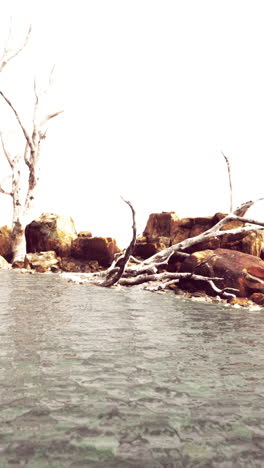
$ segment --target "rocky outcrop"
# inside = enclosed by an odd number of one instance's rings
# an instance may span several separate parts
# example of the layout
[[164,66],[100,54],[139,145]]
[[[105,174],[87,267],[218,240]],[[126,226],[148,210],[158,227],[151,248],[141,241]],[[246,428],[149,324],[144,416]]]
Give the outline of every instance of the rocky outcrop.
[[57,257],[56,252],[52,251],[44,251],[46,252],[30,253],[26,254],[24,262],[24,266],[25,268],[34,270],[40,273],[45,273],[43,272],[51,271],[55,272],[59,271],[59,265],[60,259],[61,258]]
[[5,258],[8,262],[10,262],[12,258],[12,251],[11,234],[11,230],[8,226],[4,226],[0,228],[0,255]]
[[115,239],[108,237],[109,238],[95,237],[79,236],[74,240],[72,241],[71,256],[75,258],[90,261],[97,260],[100,265],[104,267],[108,267],[112,262],[116,253],[121,252],[117,245]]
[[[213,216],[205,217],[192,217],[179,219],[174,212],[155,213],[150,215],[145,229],[143,234],[144,238],[137,240],[137,242],[134,254],[146,258],[154,254],[162,249],[162,243],[167,246],[179,243],[184,240],[201,234],[211,228],[227,215],[221,213],[217,213]],[[202,250],[222,248],[241,251],[242,252],[260,257],[263,253],[264,239],[264,231],[256,229],[235,235],[227,234],[217,238],[210,238],[189,248],[186,252],[191,253]],[[222,230],[228,230],[242,227],[243,223],[236,221],[231,221],[224,226]]]
[[[264,261],[255,256],[236,251],[220,248],[215,250],[206,250],[194,253],[184,261],[181,267],[181,271],[186,272],[192,272],[206,276],[213,276],[223,278],[222,280],[215,281],[215,283],[220,289],[227,288],[234,288],[238,289],[238,297],[250,297],[254,298],[253,293],[260,293],[264,294]],[[180,287],[191,291],[197,289],[203,290],[208,294],[212,295],[212,289],[203,281],[200,282],[189,279],[180,282]]]
[[77,234],[73,220],[71,217],[61,216],[50,213],[44,213],[37,219],[31,222],[26,228],[26,232],[27,252],[31,253],[38,252],[51,251],[51,250],[55,251],[58,256],[69,256],[71,253],[71,241],[76,238]]

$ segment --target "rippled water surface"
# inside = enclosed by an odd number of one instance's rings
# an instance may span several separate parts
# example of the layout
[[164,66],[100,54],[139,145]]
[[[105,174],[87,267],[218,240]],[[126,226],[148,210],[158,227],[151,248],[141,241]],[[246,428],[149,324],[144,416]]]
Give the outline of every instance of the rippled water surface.
[[0,273],[0,467],[103,467],[173,468],[188,467],[264,467],[264,311],[233,310],[219,305],[195,303],[176,298],[173,294],[160,295],[133,289],[111,290],[85,285],[71,284],[56,275],[28,275],[13,271]]

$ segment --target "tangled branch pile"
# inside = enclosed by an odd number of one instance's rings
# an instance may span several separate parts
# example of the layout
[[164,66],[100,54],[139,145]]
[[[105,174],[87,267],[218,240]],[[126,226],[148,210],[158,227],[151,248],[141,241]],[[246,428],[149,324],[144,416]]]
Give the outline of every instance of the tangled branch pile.
[[[117,255],[111,266],[106,271],[93,273],[88,275],[88,280],[94,284],[104,287],[109,287],[118,284],[125,286],[132,286],[146,283],[145,289],[154,291],[166,289],[173,284],[177,284],[182,279],[191,278],[192,280],[203,281],[208,283],[213,291],[224,298],[236,297],[238,290],[233,288],[228,288],[220,289],[216,286],[215,281],[224,279],[213,276],[206,276],[195,274],[195,271],[191,272],[171,272],[167,271],[168,262],[172,256],[187,257],[191,254],[186,252],[190,247],[211,238],[216,238],[227,234],[236,235],[253,229],[253,226],[258,226],[258,229],[264,229],[264,222],[246,218],[245,214],[252,205],[263,198],[257,200],[244,203],[231,213],[227,215],[215,225],[206,231],[196,236],[191,237],[162,250],[149,258],[145,260],[141,261],[133,257],[133,252],[136,242],[136,228],[135,211],[132,205],[129,201],[124,200],[131,209],[133,222],[132,228],[133,234],[132,239],[127,249],[123,252]],[[221,230],[229,221],[240,221],[244,225],[235,229]],[[199,265],[207,263],[203,261]]]

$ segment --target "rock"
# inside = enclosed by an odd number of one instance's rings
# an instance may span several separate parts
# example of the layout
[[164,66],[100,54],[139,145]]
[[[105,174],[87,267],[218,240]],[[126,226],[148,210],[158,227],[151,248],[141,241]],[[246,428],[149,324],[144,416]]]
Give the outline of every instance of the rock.
[[255,303],[259,305],[264,306],[264,293],[260,293],[256,292],[254,293],[250,296],[250,299]]
[[[217,213],[213,216],[205,217],[192,217],[179,219],[174,212],[156,213],[150,215],[145,229],[143,234],[146,239],[146,244],[153,244],[153,238],[159,238],[164,236],[170,241],[169,245],[173,245],[189,238],[194,237],[202,233],[211,228],[227,215],[223,213]],[[188,248],[186,252],[191,253],[203,250],[222,248],[240,251],[252,255],[264,257],[264,234],[262,230],[257,229],[234,235],[228,234],[222,236],[218,238],[213,237]],[[224,231],[241,227],[244,225],[241,221],[231,221],[221,228]],[[147,245],[144,245],[144,252],[148,251]],[[153,246],[149,248],[151,252],[155,250]]]
[[[184,261],[181,267],[181,271],[186,272],[192,272],[206,276],[216,276],[224,279],[220,281],[215,281],[215,284],[221,289],[226,287],[239,289],[237,295],[240,297],[250,297],[252,293],[257,292],[264,293],[264,261],[257,257],[237,251],[219,248],[215,250],[206,250],[194,253]],[[190,290],[204,289],[208,294],[213,295],[212,289],[207,283],[188,279],[180,281],[180,287],[187,288],[188,292]],[[206,261],[200,267],[199,264]]]
[[37,219],[31,222],[26,228],[26,232],[27,252],[41,252],[54,250],[59,256],[66,256],[70,255],[71,249],[71,241],[77,237],[77,234],[72,217],[61,216],[50,213],[44,213]]
[[143,236],[148,238],[149,237],[153,238],[162,237],[171,237],[174,229],[174,225],[179,219],[175,212],[163,212],[161,213],[154,213],[149,216],[146,227],[143,233]]
[[64,258],[66,257],[62,258],[60,262],[60,266],[61,270],[66,272],[87,273],[95,272],[100,270],[101,269],[97,260],[89,261],[84,261],[71,257]]
[[14,261],[12,264],[12,268],[17,269],[24,269],[24,261],[18,260]]
[[244,233],[234,235],[228,234],[221,237],[220,243],[221,247],[230,249],[235,250],[259,257],[261,256],[262,249],[263,243],[263,230],[252,230]]
[[92,237],[92,233],[89,231],[82,231],[78,233],[78,237]]
[[0,256],[0,269],[10,269],[11,267],[11,266],[3,256]]
[[112,262],[114,258],[115,254],[121,252],[117,245],[115,239],[108,237],[109,238],[95,237],[79,237],[72,241],[71,256],[75,258],[89,261],[93,260],[97,260],[101,266],[108,267]]
[[175,244],[184,240],[188,238],[196,236],[200,234],[210,228],[215,224],[212,217],[198,217],[194,218],[185,218],[181,219],[174,223],[172,234],[172,244]]
[[4,226],[0,228],[0,255],[5,258],[8,262],[11,262],[12,256],[12,247],[11,234],[11,230],[8,226]]
[[32,269],[40,273],[45,273],[43,272],[51,271],[51,268],[57,267],[58,269],[60,258],[58,257],[57,256],[55,251],[44,251],[46,252],[30,253],[26,254],[24,262],[24,267],[28,269]]
[[236,305],[242,307],[248,307],[253,305],[253,304],[252,300],[245,297],[236,297],[228,300],[229,303],[233,305]]
[[162,250],[170,245],[170,238],[166,237],[151,238],[141,237],[136,240],[136,244],[134,248],[133,255],[137,257],[139,257],[143,259],[146,259],[150,257],[156,253]]

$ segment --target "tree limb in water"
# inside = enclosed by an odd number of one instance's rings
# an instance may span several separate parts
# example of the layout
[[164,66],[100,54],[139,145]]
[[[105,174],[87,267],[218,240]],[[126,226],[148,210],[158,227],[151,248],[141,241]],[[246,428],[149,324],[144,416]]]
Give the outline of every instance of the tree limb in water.
[[132,239],[124,254],[125,255],[120,256],[109,269],[105,279],[101,286],[109,287],[117,283],[123,274],[130,257],[132,254],[136,243],[136,239],[137,235],[136,230],[135,211],[130,201],[126,200],[122,197],[121,197],[124,202],[130,207],[132,214],[132,222],[133,220],[132,229],[133,234]]

